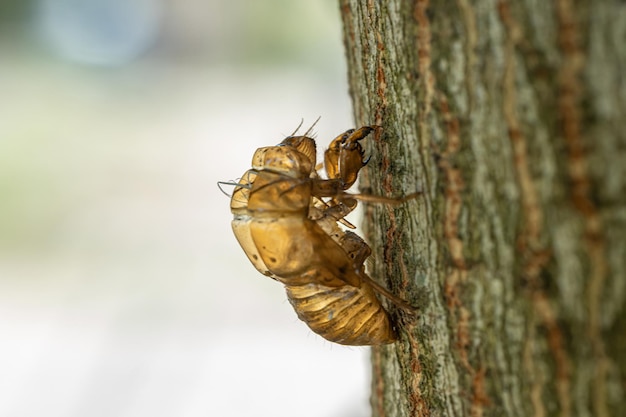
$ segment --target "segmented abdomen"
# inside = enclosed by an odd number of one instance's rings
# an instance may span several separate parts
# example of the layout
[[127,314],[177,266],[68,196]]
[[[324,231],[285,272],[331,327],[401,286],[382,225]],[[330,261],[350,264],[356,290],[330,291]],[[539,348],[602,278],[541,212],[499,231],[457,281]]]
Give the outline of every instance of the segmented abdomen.
[[313,283],[299,286],[286,286],[287,295],[299,318],[306,323],[314,332],[331,341],[345,345],[374,345],[390,343],[397,339],[387,314],[377,298],[371,286],[363,281],[360,288],[349,285],[338,287],[329,287]]

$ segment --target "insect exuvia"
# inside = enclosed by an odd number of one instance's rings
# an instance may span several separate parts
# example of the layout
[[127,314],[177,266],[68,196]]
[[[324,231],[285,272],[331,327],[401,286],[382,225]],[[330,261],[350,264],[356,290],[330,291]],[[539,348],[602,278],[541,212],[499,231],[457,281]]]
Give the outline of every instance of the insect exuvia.
[[[353,227],[343,218],[356,207],[358,196],[345,192],[356,182],[360,169],[367,163],[360,141],[377,128],[372,125],[346,131],[333,140],[324,155],[324,166],[328,179],[321,178],[316,169],[316,143],[309,136],[289,136],[276,146],[258,148],[252,159],[252,168],[245,173],[236,185],[231,197],[232,225],[235,236],[249,259],[257,270],[285,285],[288,298],[299,318],[315,332],[330,341],[346,345],[374,345],[392,343],[398,338],[388,314],[375,294],[381,294],[403,308],[407,305],[367,275],[364,264],[371,251],[368,245],[356,234],[339,227],[338,222]],[[389,201],[383,198],[369,198],[375,201]]]

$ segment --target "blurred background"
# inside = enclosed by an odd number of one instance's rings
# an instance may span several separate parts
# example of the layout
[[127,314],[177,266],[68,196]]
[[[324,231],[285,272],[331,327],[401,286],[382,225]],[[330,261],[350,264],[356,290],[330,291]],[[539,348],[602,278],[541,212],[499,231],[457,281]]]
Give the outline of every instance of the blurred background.
[[107,416],[292,416],[355,417],[368,415],[368,350],[331,344],[316,335],[297,319],[280,285],[260,275],[249,263],[230,231],[229,199],[215,186],[218,180],[233,180],[244,173],[256,148],[278,143],[304,119],[305,129],[320,115],[315,131],[321,147],[352,125],[338,7],[335,1],[273,0],[251,1],[211,0],[0,0],[0,416],[92,417]]

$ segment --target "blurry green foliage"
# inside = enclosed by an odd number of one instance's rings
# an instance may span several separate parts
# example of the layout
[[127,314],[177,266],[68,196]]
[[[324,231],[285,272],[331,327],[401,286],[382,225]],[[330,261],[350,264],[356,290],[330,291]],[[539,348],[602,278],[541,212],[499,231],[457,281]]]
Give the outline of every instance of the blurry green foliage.
[[0,0],[0,22],[3,22],[3,25],[9,23],[17,23],[26,19],[30,10],[31,10],[35,1],[29,0]]

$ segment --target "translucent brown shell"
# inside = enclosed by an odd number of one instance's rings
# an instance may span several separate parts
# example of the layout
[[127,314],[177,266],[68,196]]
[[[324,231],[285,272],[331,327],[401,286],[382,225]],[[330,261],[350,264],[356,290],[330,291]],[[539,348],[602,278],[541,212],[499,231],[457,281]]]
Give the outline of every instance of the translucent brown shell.
[[231,209],[234,216],[232,226],[235,236],[251,262],[259,272],[285,284],[288,298],[299,318],[315,332],[330,341],[347,345],[373,345],[391,343],[397,339],[390,317],[376,296],[376,291],[399,303],[403,303],[370,278],[365,271],[364,263],[371,251],[365,242],[354,233],[345,231],[337,225],[356,205],[356,200],[345,191],[356,181],[359,171],[366,163],[360,143],[375,128],[367,126],[356,130],[350,130],[334,139],[325,154],[324,165],[329,179],[322,179],[315,169],[316,155],[315,140],[306,136],[290,136],[276,146],[257,149],[253,157],[252,168],[244,174],[232,194]]
[[312,283],[307,285],[286,287],[288,298],[300,319],[308,324],[313,331],[334,342],[347,345],[366,345],[390,343],[397,339],[387,313],[383,308],[370,285],[363,283],[360,288],[347,285],[339,287],[328,287]]

